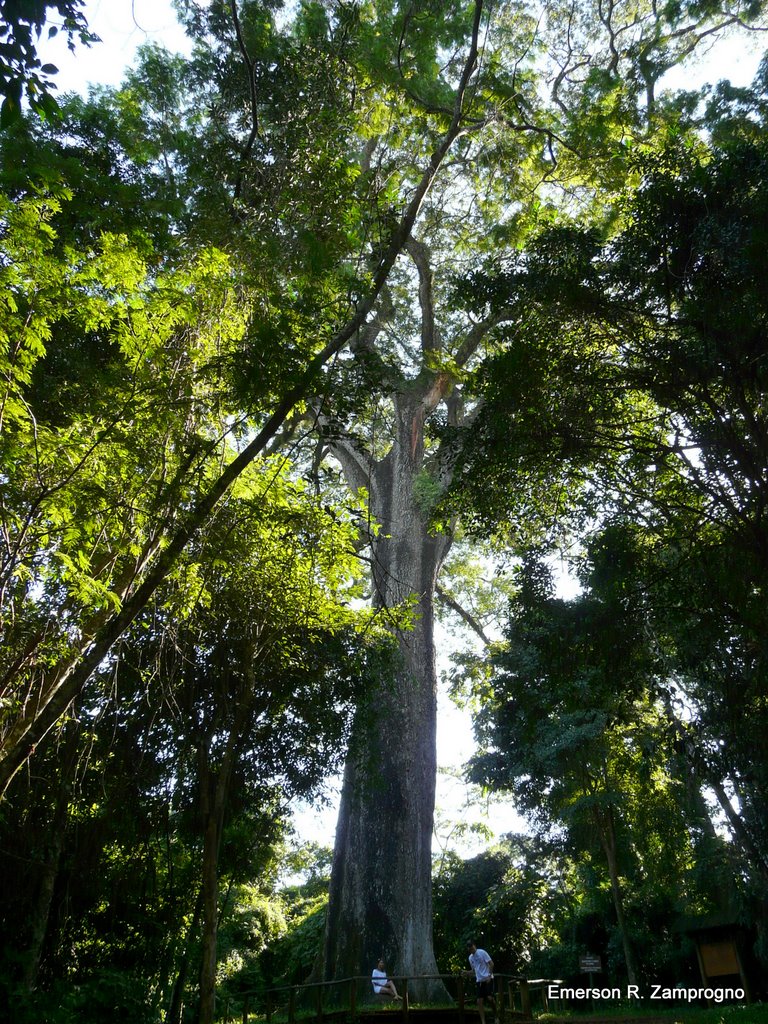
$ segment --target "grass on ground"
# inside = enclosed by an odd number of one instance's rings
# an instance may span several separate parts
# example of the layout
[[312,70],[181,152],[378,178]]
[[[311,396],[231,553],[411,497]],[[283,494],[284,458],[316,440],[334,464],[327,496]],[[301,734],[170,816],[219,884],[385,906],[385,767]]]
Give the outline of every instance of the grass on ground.
[[[768,1004],[761,1003],[748,1006],[724,1006],[708,1008],[684,1007],[668,1007],[650,1010],[641,1008],[623,1011],[613,1011],[606,1013],[604,1017],[612,1017],[617,1020],[626,1020],[631,1022],[633,1018],[658,1020],[660,1024],[768,1024]],[[599,1014],[574,1012],[572,1013],[548,1013],[539,1015],[536,1020],[544,1024],[548,1021],[568,1019],[577,1024],[580,1020],[595,1019]]]

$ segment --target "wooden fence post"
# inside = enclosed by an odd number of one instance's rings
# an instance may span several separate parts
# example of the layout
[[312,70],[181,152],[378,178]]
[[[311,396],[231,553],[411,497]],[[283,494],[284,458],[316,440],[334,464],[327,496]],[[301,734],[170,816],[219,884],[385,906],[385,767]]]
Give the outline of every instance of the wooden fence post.
[[402,1005],[403,1003],[403,1018],[404,1024],[407,1024],[409,1017],[409,1001],[408,982],[408,978],[404,978],[403,983],[404,987]]
[[318,1022],[322,1021],[323,1011],[323,986],[318,984],[317,989],[316,1001],[317,1013],[317,1018],[316,1018]]
[[250,997],[246,995],[243,1007],[243,1014],[242,1016],[243,1024],[249,1024],[249,1015]]
[[357,979],[352,977],[350,984],[350,1017],[353,1018],[356,1016],[356,1006],[357,984]]
[[458,1014],[459,1024],[464,1024],[465,1016],[465,998],[464,975],[459,973],[457,990],[458,1006]]
[[524,1020],[531,1020],[532,1018],[530,991],[527,979],[520,979],[521,1007]]
[[271,991],[268,990],[266,994],[266,1018],[267,1024],[271,1024],[272,1010],[272,1000]]
[[292,986],[289,993],[288,1012],[288,1020],[289,1024],[294,1024],[295,1018],[295,990]]

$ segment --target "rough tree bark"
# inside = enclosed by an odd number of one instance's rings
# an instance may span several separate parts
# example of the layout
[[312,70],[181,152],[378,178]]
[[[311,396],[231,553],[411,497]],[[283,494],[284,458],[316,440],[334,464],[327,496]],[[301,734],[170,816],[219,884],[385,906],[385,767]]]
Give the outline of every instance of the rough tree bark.
[[[382,683],[374,696],[373,710],[364,710],[356,721],[345,774],[335,848],[323,960],[325,979],[368,973],[381,955],[394,975],[435,975],[437,971],[432,944],[431,851],[436,771],[436,687],[433,600],[438,573],[451,544],[448,535],[431,536],[413,486],[424,462],[424,419],[435,399],[434,388],[415,387],[395,396],[395,437],[388,455],[365,471],[372,514],[381,529],[372,542],[372,572],[375,604],[383,608],[416,599],[414,629],[398,633],[400,663],[394,678]],[[350,450],[338,451],[351,485],[361,485],[361,459]],[[441,986],[435,983],[410,984],[410,992],[420,999]]]

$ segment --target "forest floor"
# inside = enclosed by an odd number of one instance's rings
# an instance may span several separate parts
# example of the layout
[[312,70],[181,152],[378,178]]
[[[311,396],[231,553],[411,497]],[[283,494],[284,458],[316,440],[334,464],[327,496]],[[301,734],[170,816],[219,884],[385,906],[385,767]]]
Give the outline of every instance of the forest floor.
[[759,1003],[747,1006],[724,1006],[708,1008],[685,1007],[660,1009],[656,1011],[650,1011],[642,1008],[598,1015],[579,1012],[553,1014],[549,1013],[539,1014],[536,1018],[537,1024],[600,1024],[618,1024],[623,1021],[629,1024],[768,1024],[768,1004]]
[[[632,1008],[617,1009],[599,1014],[585,1011],[534,1012],[534,1024],[768,1024],[768,1003],[759,1003],[746,1006],[723,1006],[707,1008],[694,1007]],[[411,1007],[411,1024],[430,1024],[456,1024],[458,1017],[457,1008],[423,1007]],[[402,1009],[388,1007],[361,1011],[356,1018],[358,1024],[383,1024],[390,1022],[399,1024],[403,1019]],[[467,1007],[465,1011],[465,1024],[479,1024],[479,1015],[474,1008]],[[329,1024],[332,1019],[336,1021],[349,1020],[339,1015],[327,1014],[325,1018]],[[314,1019],[314,1015],[308,1014],[303,1018],[297,1014],[304,1024]],[[252,1021],[266,1024],[265,1019],[253,1016]],[[525,1024],[518,1014],[512,1020]],[[489,1013],[486,1017],[487,1022],[494,1020]]]

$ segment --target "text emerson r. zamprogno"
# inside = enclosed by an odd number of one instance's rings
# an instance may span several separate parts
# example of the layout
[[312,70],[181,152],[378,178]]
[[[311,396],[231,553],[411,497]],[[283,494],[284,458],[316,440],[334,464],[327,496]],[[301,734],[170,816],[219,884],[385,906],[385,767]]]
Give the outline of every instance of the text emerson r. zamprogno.
[[549,999],[581,999],[614,1000],[636,998],[645,998],[675,1002],[687,1002],[703,999],[718,1003],[728,1001],[739,1001],[745,999],[745,992],[743,988],[683,987],[666,987],[659,984],[651,984],[648,994],[642,997],[639,985],[627,985],[625,989],[618,987],[592,988],[566,987],[550,983],[547,994]]

